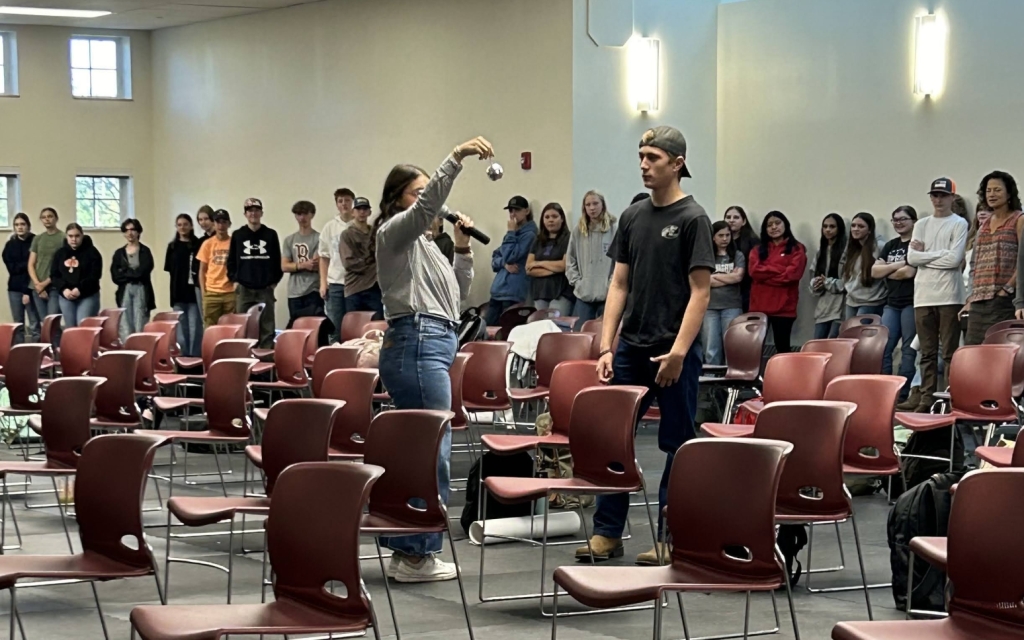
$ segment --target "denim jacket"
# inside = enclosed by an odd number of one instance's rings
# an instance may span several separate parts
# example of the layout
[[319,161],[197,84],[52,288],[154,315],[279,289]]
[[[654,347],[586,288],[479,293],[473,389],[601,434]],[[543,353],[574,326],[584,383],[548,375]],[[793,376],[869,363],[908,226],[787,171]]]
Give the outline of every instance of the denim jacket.
[[[507,232],[504,237],[500,246],[493,251],[491,266],[496,275],[491,287],[491,299],[502,300],[520,302],[526,300],[529,289],[529,278],[526,272],[526,261],[535,240],[537,232],[537,225],[532,221],[527,221],[523,226],[516,230]],[[505,268],[505,264],[516,264],[519,268],[516,274],[508,272]]]

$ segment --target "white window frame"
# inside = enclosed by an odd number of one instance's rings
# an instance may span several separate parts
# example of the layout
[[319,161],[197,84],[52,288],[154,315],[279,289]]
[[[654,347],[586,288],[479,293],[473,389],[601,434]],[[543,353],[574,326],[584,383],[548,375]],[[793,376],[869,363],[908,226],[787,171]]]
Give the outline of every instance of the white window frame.
[[[6,182],[7,192],[6,211],[0,211],[0,214],[7,215],[7,220],[0,227],[5,229],[12,228],[14,215],[21,210],[20,185],[20,172],[17,168],[0,167],[0,181]],[[4,205],[0,205],[1,210]]]
[[0,31],[0,50],[2,54],[0,66],[0,78],[3,88],[0,92],[0,97],[19,97],[18,79],[17,38],[16,31]]
[[[85,229],[96,231],[119,231],[121,222],[128,218],[134,217],[134,190],[133,177],[129,172],[113,171],[78,171],[75,177],[75,220]],[[116,226],[97,226],[95,208],[93,205],[93,220],[87,224],[78,218],[78,205],[79,201],[77,187],[79,178],[99,178],[116,179],[120,181],[120,204],[121,214]],[[97,199],[93,197],[93,204]]]
[[[74,99],[89,100],[132,100],[131,48],[129,37],[91,34],[73,34],[68,41],[68,77]],[[71,52],[72,44],[74,40],[82,40],[93,41],[98,40],[115,42],[117,52],[116,56],[117,96],[78,96],[74,94],[73,81],[73,69]],[[93,70],[90,65],[89,69]]]

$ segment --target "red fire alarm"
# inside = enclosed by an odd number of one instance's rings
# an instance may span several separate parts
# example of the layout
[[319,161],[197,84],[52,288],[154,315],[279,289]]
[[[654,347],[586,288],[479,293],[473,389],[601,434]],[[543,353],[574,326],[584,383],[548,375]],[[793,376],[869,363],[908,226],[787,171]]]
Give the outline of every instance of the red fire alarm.
[[521,168],[524,170],[530,170],[532,167],[532,152],[523,152],[521,155]]

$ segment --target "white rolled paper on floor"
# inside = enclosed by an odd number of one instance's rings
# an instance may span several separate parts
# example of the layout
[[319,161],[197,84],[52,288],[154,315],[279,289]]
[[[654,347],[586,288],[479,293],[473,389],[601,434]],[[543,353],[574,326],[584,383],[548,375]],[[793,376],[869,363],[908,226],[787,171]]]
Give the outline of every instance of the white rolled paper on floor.
[[[504,538],[496,538],[492,536],[507,536],[528,539],[532,538],[538,540],[542,539],[544,519],[542,515],[487,520],[487,536],[484,543],[489,545],[515,541]],[[550,513],[548,519],[548,540],[558,537],[577,534],[580,530],[581,522],[578,514],[574,511]],[[470,525],[469,538],[475,544],[480,544],[484,539],[483,522],[475,521]]]

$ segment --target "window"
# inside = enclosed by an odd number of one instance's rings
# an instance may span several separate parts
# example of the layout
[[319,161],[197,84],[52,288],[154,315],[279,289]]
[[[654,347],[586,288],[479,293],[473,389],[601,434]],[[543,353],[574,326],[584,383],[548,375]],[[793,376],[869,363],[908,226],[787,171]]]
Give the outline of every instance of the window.
[[131,99],[130,75],[130,51],[128,38],[115,37],[98,37],[76,36],[71,39],[71,69],[72,95],[77,98],[100,98]]
[[18,95],[17,78],[16,35],[12,32],[6,32],[0,31],[0,96],[14,96]]
[[19,192],[18,175],[0,170],[0,227],[10,227],[14,215],[18,210],[20,206],[19,199]]
[[132,216],[132,192],[131,178],[126,176],[77,176],[76,181],[76,220],[82,227],[96,229],[118,229],[123,219]]

